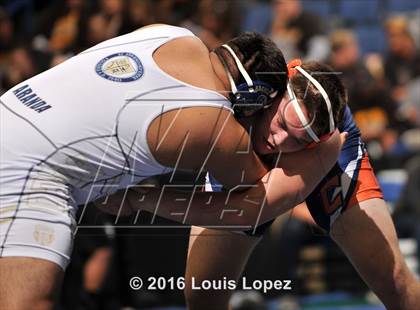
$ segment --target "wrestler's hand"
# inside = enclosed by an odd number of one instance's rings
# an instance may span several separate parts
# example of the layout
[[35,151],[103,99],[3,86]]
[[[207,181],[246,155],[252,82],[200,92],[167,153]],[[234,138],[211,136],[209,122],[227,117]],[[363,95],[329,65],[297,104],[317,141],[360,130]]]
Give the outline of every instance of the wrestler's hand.
[[340,133],[341,146],[341,150],[343,146],[346,141],[346,140],[348,136],[348,132],[344,132]]

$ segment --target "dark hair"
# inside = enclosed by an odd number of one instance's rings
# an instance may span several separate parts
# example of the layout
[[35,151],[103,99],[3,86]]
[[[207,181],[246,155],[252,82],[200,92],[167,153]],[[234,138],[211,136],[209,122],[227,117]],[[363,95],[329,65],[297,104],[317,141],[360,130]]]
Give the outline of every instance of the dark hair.
[[[287,66],[284,57],[282,53],[272,40],[265,36],[254,32],[246,32],[232,39],[226,43],[232,48],[241,61],[245,69],[253,80],[259,80],[269,84],[278,92],[277,97],[282,97],[286,91],[287,81]],[[234,61],[228,51],[221,47],[216,48],[217,54],[222,56],[227,63],[236,83],[246,83],[240,74]]]
[[[329,119],[327,106],[323,97],[314,85],[305,77],[301,73],[297,72],[290,80],[291,85],[299,102],[303,102],[309,113],[309,117],[311,120],[315,117],[312,127],[315,132],[319,137],[329,132]],[[343,117],[345,105],[347,104],[347,93],[345,88],[337,73],[329,66],[321,63],[313,61],[304,63],[301,67],[315,78],[322,86],[328,95],[332,106],[334,122],[336,127],[341,123]]]

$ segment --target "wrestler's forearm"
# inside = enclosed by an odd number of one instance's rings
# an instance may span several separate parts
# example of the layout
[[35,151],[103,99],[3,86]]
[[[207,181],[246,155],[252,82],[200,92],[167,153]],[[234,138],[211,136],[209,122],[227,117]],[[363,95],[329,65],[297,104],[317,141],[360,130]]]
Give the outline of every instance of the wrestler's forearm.
[[[127,195],[127,199],[131,208],[135,210],[146,210],[156,215],[182,223],[200,226],[231,226],[235,225],[248,226],[254,225],[256,220],[260,205],[250,201],[244,200],[239,203],[238,198],[245,198],[245,192],[237,192],[229,194],[229,192],[203,192],[200,190],[188,192],[174,190],[168,187],[164,187],[160,189],[153,189],[146,193],[142,190],[135,188],[130,189]],[[258,201],[262,201],[264,197],[259,197]]]
[[330,141],[317,149],[298,153],[282,157],[280,161],[282,168],[274,168],[255,185],[243,184],[227,192],[203,192],[196,190],[189,192],[181,192],[173,190],[168,186],[161,189],[154,189],[145,194],[141,188],[132,189],[128,192],[127,199],[134,210],[144,209],[160,216],[184,223],[196,225],[234,225],[251,226],[263,223],[274,218],[290,209],[304,200],[332,167],[337,160],[340,149],[340,137],[336,134]]
[[[274,169],[255,185],[243,185],[234,190],[227,192],[202,192],[197,190],[192,192],[180,192],[167,187],[151,190],[147,194],[134,188],[129,191],[127,197],[130,205],[134,210],[144,209],[163,217],[180,222],[200,226],[217,226],[228,225],[255,226],[270,220],[287,211],[304,200],[320,181],[325,174],[319,166],[309,169],[308,163],[301,163],[292,169],[286,170],[279,168]],[[332,167],[332,163],[325,163],[327,171]],[[285,158],[283,161],[287,164],[291,159]]]
[[[256,185],[243,185],[235,190],[220,192],[203,192],[198,190],[190,192],[173,190],[171,187],[155,188],[146,192],[143,187],[131,188],[126,194],[126,199],[133,210],[146,210],[161,217],[188,224],[200,226],[231,226],[238,225],[251,228],[274,218],[290,209],[304,199],[304,193],[310,192],[311,188],[316,186],[316,178],[311,177],[314,184],[305,184],[304,179],[301,175],[287,176],[282,168],[275,168]],[[308,172],[302,171],[303,175]]]

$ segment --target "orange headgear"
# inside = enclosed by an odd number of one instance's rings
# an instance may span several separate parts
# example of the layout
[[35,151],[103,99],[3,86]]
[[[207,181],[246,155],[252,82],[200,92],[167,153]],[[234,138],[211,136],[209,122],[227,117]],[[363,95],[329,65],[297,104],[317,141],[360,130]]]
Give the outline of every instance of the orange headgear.
[[288,72],[288,77],[290,78],[296,74],[298,72],[296,68],[294,67],[298,66],[302,66],[302,61],[299,59],[295,59],[291,61],[287,64]]

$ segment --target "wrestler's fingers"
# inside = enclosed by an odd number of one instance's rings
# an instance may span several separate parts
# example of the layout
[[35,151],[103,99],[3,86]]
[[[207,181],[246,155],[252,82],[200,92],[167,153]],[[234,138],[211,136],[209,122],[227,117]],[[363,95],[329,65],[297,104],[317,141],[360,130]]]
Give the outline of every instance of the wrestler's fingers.
[[348,132],[343,132],[341,133],[340,134],[340,143],[341,147],[343,146],[348,136]]

